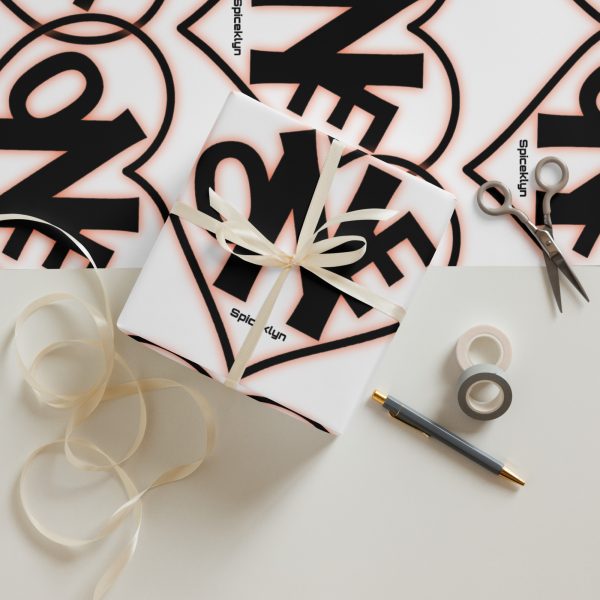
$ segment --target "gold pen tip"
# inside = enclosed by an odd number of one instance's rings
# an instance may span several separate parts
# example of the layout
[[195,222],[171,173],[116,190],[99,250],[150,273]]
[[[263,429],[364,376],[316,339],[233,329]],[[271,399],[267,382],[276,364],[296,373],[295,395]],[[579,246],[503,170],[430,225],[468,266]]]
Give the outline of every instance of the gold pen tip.
[[500,475],[522,486],[525,486],[525,481],[508,468],[505,465],[501,470],[499,474]]
[[371,398],[375,401],[382,405],[384,404],[387,398],[387,395],[382,392],[381,391],[377,389],[373,391]]

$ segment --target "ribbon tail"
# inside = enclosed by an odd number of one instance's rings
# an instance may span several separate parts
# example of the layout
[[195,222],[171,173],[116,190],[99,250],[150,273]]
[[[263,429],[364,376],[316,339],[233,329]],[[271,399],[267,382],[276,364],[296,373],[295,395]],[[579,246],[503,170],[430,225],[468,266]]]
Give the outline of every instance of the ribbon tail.
[[286,279],[290,271],[290,267],[281,270],[275,282],[263,304],[250,330],[237,354],[232,366],[224,382],[227,387],[235,388],[241,379],[251,357],[260,339],[260,335],[262,334]]
[[112,322],[112,314],[107,293],[98,274],[98,268],[92,256],[85,246],[71,234],[60,227],[54,224],[39,218],[28,215],[17,213],[7,213],[0,216],[0,222],[17,220],[18,221],[26,221],[44,225],[49,227],[60,233],[72,242],[78,249],[85,258],[89,261],[98,277],[100,284],[105,311],[109,321]]
[[209,231],[215,234],[222,224],[222,222],[182,202],[178,202],[171,208],[171,214],[178,216],[189,222]]
[[[16,342],[17,361],[23,370],[25,380],[35,392],[50,407],[72,409],[64,438],[37,448],[25,461],[18,480],[18,497],[26,518],[41,536],[64,547],[80,548],[101,540],[114,531],[131,513],[134,517],[135,530],[128,542],[112,561],[96,586],[93,598],[99,600],[110,590],[118,576],[132,558],[138,542],[142,516],[142,498],[150,489],[176,481],[191,474],[200,466],[213,447],[215,436],[215,422],[210,405],[202,394],[177,382],[166,379],[138,380],[125,360],[115,352],[113,321],[107,291],[92,256],[76,238],[58,226],[32,216],[17,214],[0,215],[0,222],[19,220],[50,226],[70,240],[91,263],[104,305],[104,313],[77,296],[64,293],[50,294],[31,303],[16,319],[14,338]],[[40,454],[59,447],[63,449],[68,460],[75,467],[89,471],[111,471],[122,485],[128,498],[98,529],[96,533],[87,538],[67,537],[48,528],[38,519],[30,508],[26,492],[25,480],[33,463]],[[179,387],[194,400],[202,416],[204,444],[195,461],[164,471],[146,490],[139,492],[131,479],[120,465],[131,457],[141,444],[146,431],[147,413],[143,392]],[[61,302],[74,302],[84,309],[97,327],[97,340],[78,338],[50,344],[40,351],[29,364],[24,361],[19,345],[23,326],[32,314],[43,308]],[[91,416],[101,402],[133,395],[138,395],[139,409],[138,430],[134,440],[124,457],[117,462],[92,441],[73,437],[74,430]],[[104,360],[104,371],[99,381],[80,393],[63,394],[44,384],[34,375],[43,358],[64,347],[95,347],[101,350]],[[107,388],[116,362],[130,375],[132,381]],[[85,460],[76,455],[73,449],[76,445],[99,456],[101,461]],[[196,219],[202,226],[216,230],[223,224],[207,215]]]
[[101,600],[113,586],[121,573],[128,564],[135,552],[138,543],[141,524],[141,506],[138,505],[139,516],[136,516],[137,520],[135,533],[130,539],[122,550],[107,569],[95,587],[93,595],[93,600]]
[[320,217],[323,210],[337,170],[344,148],[344,144],[338,140],[334,140],[327,155],[326,159],[311,200],[298,239],[297,248],[304,248],[309,242],[315,232]]
[[305,268],[330,285],[342,292],[382,312],[400,323],[406,314],[406,309],[403,307],[394,303],[349,279],[326,269],[316,266],[305,266]]

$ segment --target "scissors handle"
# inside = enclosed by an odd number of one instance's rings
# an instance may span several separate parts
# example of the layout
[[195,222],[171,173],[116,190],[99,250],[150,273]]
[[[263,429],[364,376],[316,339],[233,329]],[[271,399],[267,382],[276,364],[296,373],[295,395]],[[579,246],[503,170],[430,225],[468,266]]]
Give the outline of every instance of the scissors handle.
[[[549,217],[551,213],[551,201],[554,195],[562,190],[566,186],[569,179],[569,171],[567,165],[557,157],[549,156],[540,160],[537,164],[535,170],[535,179],[538,187],[545,192],[542,209],[544,217]],[[542,171],[545,166],[550,164],[557,166],[561,173],[560,179],[555,183],[551,184],[545,183],[542,179]]]
[[[529,219],[524,212],[514,207],[512,203],[512,198],[511,191],[500,181],[493,180],[485,183],[479,187],[476,197],[480,209],[485,213],[492,216],[503,215],[512,215],[516,217],[524,223],[527,223]],[[486,204],[484,200],[484,196],[485,192],[492,188],[497,189],[500,193],[503,199],[499,206],[491,207]]]

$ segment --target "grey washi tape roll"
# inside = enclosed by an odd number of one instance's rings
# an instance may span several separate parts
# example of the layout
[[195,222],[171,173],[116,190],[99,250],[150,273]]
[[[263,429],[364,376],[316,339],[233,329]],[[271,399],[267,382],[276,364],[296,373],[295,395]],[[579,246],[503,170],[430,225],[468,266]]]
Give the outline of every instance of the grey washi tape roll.
[[[504,371],[495,365],[487,364],[479,364],[467,368],[458,379],[458,401],[461,408],[467,415],[479,420],[489,420],[497,418],[506,412],[512,403],[512,390],[505,376]],[[491,383],[498,387],[497,394],[489,400],[481,401],[473,397],[474,387],[481,383]]]

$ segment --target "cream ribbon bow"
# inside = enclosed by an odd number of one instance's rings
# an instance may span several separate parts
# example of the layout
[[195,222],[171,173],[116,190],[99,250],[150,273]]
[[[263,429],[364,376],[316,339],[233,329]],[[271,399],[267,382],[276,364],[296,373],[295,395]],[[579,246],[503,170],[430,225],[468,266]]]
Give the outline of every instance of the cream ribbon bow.
[[[239,382],[258,343],[286,279],[293,268],[304,268],[340,291],[386,314],[399,322],[405,316],[405,309],[368,289],[328,269],[352,264],[360,260],[366,252],[367,241],[363,236],[353,235],[336,236],[316,241],[317,235],[333,226],[346,222],[364,220],[385,221],[397,215],[398,211],[386,209],[366,209],[348,212],[329,219],[324,225],[318,228],[318,221],[322,213],[345,146],[336,139],[332,144],[318,181],[299,235],[295,252],[291,254],[284,252],[268,239],[244,216],[239,213],[230,202],[222,198],[213,190],[209,190],[210,205],[224,220],[220,221],[181,202],[175,204],[171,212],[176,215],[215,234],[218,242],[225,251],[255,265],[277,268],[281,270],[240,349],[224,382],[228,387],[236,387]],[[349,242],[359,242],[359,248],[352,250],[333,251]],[[240,254],[230,247],[228,242],[249,250],[255,254]]]
[[[102,309],[97,308],[77,296],[64,293],[54,293],[38,299],[25,308],[17,318],[15,328],[15,339],[18,360],[26,380],[41,402],[51,407],[71,411],[65,433],[61,439],[41,446],[26,459],[19,480],[19,497],[26,517],[37,531],[48,540],[64,547],[75,548],[89,545],[106,537],[113,531],[132,513],[135,524],[134,532],[123,548],[115,557],[95,587],[93,600],[100,600],[112,586],[120,573],[131,559],[137,546],[142,520],[142,499],[150,490],[185,478],[198,469],[214,446],[216,426],[211,406],[202,394],[175,381],[163,378],[137,379],[125,360],[115,351],[113,320],[107,293],[92,256],[78,240],[58,226],[32,216],[17,214],[0,215],[0,221],[26,221],[44,225],[54,229],[69,239],[90,262],[94,269],[102,300]],[[79,469],[90,471],[112,471],[123,486],[128,498],[89,538],[71,538],[51,530],[40,521],[29,507],[25,486],[26,476],[37,456],[57,447],[62,448],[69,463]],[[202,416],[204,429],[201,435],[202,449],[194,461],[168,469],[157,477],[150,485],[140,491],[121,465],[135,454],[144,439],[147,425],[147,410],[143,392],[179,387],[192,398]],[[97,339],[71,339],[51,344],[42,349],[28,365],[23,358],[20,348],[24,325],[31,315],[44,307],[63,302],[78,303],[89,315],[95,324]],[[92,441],[74,436],[76,428],[89,418],[101,402],[137,395],[139,408],[137,432],[132,443],[122,458],[115,460]],[[99,348],[103,358],[103,371],[99,380],[80,393],[66,394],[52,389],[37,377],[37,371],[43,359],[63,348],[72,347],[78,349],[86,346]],[[131,380],[121,384],[111,384],[111,378],[115,364],[121,365]],[[84,459],[75,453],[76,446],[99,457],[98,461]]]

